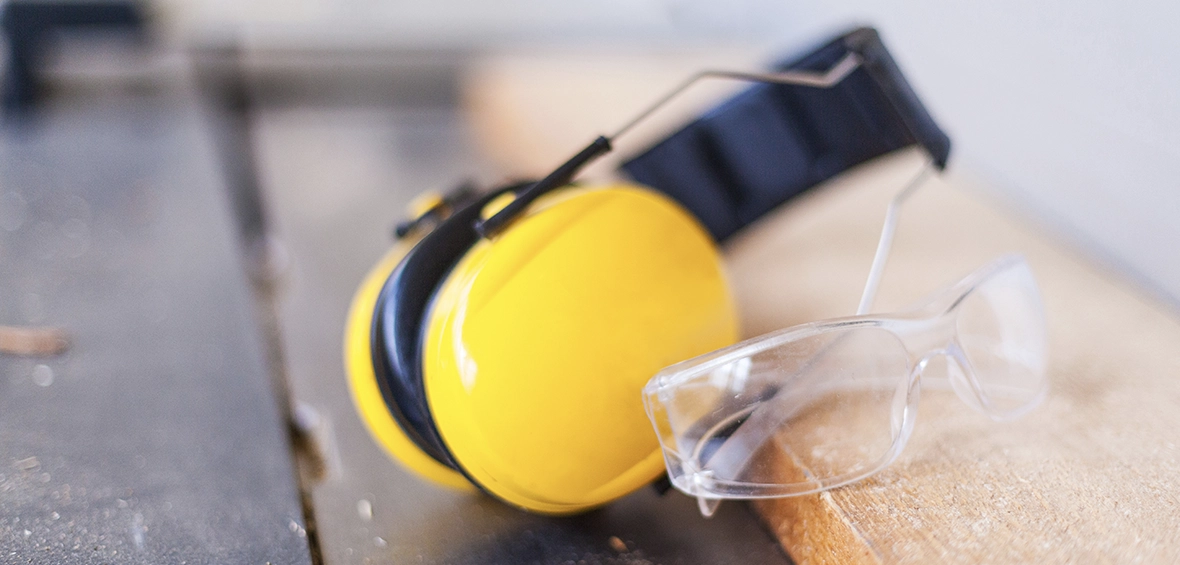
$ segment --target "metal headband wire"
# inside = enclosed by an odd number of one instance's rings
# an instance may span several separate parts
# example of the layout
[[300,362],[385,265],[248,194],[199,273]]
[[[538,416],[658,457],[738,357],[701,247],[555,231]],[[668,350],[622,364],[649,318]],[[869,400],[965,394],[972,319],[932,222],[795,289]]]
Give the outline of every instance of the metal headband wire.
[[[493,216],[476,224],[477,231],[485,236],[493,235],[505,226],[536,198],[552,189],[569,183],[577,172],[591,161],[611,150],[614,141],[624,135],[685,91],[703,79],[725,79],[829,89],[845,79],[863,63],[862,58],[854,52],[846,55],[826,71],[787,71],[768,73],[757,73],[726,70],[704,70],[694,74],[632,118],[610,136],[601,136],[568,161],[544,178],[518,194],[515,200]],[[933,169],[933,159],[928,157],[922,169],[890,202],[869,273],[856,313],[860,315],[866,314],[873,304],[891,247],[901,206],[926,180]]]
[[515,199],[491,217],[477,222],[475,228],[479,234],[487,238],[500,231],[537,198],[551,190],[569,183],[581,168],[611,150],[613,141],[626,133],[696,83],[704,79],[715,78],[819,88],[830,88],[839,83],[862,64],[862,58],[856,53],[849,53],[825,72],[805,71],[787,71],[767,73],[756,73],[725,70],[707,70],[696,73],[635,116],[610,136],[600,136],[583,149],[544,178],[516,195]]
[[816,88],[830,88],[839,83],[862,64],[861,57],[855,53],[849,53],[825,72],[799,71],[788,71],[769,73],[755,73],[725,70],[702,70],[693,75],[645,109],[607,138],[613,141],[624,134],[700,80],[708,78],[740,80],[752,82],[804,86]]
[[[861,65],[862,59],[857,53],[849,53],[825,72],[791,71],[772,73],[753,73],[724,70],[703,70],[693,75],[638,114],[606,139],[611,142],[623,135],[699,81],[708,78],[730,79],[777,84],[784,84],[823,88],[830,88],[838,84]],[[877,247],[856,314],[861,315],[866,314],[873,304],[888,257],[902,204],[923,184],[933,169],[933,160],[928,158],[922,169],[893,199],[889,204]]]

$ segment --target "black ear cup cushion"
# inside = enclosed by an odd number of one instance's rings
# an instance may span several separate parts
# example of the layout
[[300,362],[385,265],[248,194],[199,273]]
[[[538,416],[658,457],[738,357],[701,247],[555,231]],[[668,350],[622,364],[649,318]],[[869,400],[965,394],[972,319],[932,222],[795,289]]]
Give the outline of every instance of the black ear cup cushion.
[[420,357],[420,328],[436,289],[454,265],[480,238],[472,226],[488,201],[517,186],[491,192],[455,212],[421,240],[403,259],[393,271],[383,287],[376,303],[372,334],[372,356],[379,389],[394,418],[417,446],[440,463],[450,468],[461,471],[446,447],[431,417],[424,390]]

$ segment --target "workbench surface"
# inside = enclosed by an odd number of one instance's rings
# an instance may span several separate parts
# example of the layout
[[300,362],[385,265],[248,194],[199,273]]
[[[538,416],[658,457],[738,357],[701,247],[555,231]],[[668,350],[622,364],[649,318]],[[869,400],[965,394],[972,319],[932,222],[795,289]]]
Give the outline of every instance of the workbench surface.
[[[470,176],[491,181],[553,163],[684,75],[663,65],[635,65],[630,81],[571,71],[571,81],[545,81],[553,66],[492,61],[476,65],[461,93],[443,93],[464,106],[276,108],[252,116],[260,180],[272,222],[268,292],[252,296],[211,137],[188,101],[166,97],[52,108],[29,128],[5,130],[0,153],[0,324],[60,325],[71,335],[71,348],[60,358],[0,358],[0,561],[187,563],[191,562],[308,563],[312,557],[279,395],[290,393],[317,469],[303,477],[324,563],[736,563],[815,562],[1174,562],[1180,559],[1180,454],[1173,431],[1180,425],[1180,324],[1173,313],[1127,281],[1052,238],[985,182],[954,169],[933,181],[905,208],[876,311],[899,309],[1005,252],[1024,252],[1043,288],[1050,328],[1050,394],[1042,406],[1017,422],[995,424],[944,392],[924,391],[915,433],[898,462],[868,481],[817,495],[754,504],[726,503],[712,520],[699,517],[694,501],[675,492],[662,497],[646,489],[593,513],[558,519],[526,515],[482,496],[446,491],[411,478],[378,449],[352,410],[341,364],[341,334],[350,295],[366,270],[390,245],[389,231],[411,196]],[[724,248],[747,336],[853,312],[889,198],[921,164],[916,152],[902,152],[865,165],[781,208],[729,241]],[[615,85],[612,104],[595,106],[593,84]],[[555,122],[573,107],[580,108],[575,125]],[[583,93],[573,102],[561,88]]]
[[[1048,323],[1050,391],[1044,403],[1028,415],[1011,422],[995,423],[966,405],[952,393],[923,388],[914,434],[897,461],[871,479],[821,494],[760,502],[755,506],[797,563],[1083,563],[1176,562],[1180,557],[1180,409],[1180,320],[1117,273],[1106,271],[1053,238],[977,179],[953,172],[930,182],[905,206],[875,312],[898,311],[1005,253],[1024,253],[1042,289]],[[871,163],[776,212],[729,244],[728,254],[747,332],[752,335],[803,322],[850,314],[855,309],[887,201],[921,167],[922,157],[912,151]]]
[[58,326],[67,332],[71,345],[62,356],[46,358],[0,356],[0,563],[309,563],[308,544],[286,434],[265,365],[262,344],[225,194],[197,113],[175,101],[118,99],[51,109],[22,124],[6,123],[0,150],[0,324]]
[[[1042,287],[1050,329],[1049,396],[1039,408],[1016,422],[994,423],[948,393],[924,389],[914,434],[897,462],[871,480],[817,495],[762,502],[753,506],[798,563],[970,563],[1175,562],[1180,560],[1180,453],[1175,434],[1180,422],[1180,326],[1174,306],[1151,297],[1145,284],[1098,262],[1097,246],[1082,243],[1011,189],[972,172],[969,155],[956,154],[947,173],[931,180],[904,209],[874,312],[900,310],[1005,253],[1025,253]],[[865,164],[776,210],[728,241],[725,250],[746,336],[855,312],[890,198],[921,168],[922,156],[908,150]],[[557,163],[596,134],[620,123],[686,74],[681,58],[610,57],[578,58],[559,53],[492,56],[472,73],[466,93],[477,138],[503,169],[537,171],[545,162]],[[1142,242],[1144,255],[1167,259],[1175,241]],[[693,113],[682,106],[668,109],[664,128]],[[630,139],[617,145],[620,154],[644,145]],[[739,61],[720,66],[752,67]]]

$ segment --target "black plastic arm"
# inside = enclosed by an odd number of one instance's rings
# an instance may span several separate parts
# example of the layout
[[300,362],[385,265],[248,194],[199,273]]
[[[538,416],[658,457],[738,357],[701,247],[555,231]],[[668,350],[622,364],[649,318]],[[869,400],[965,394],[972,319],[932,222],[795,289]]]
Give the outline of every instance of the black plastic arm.
[[579,170],[591,161],[611,150],[611,141],[605,137],[600,136],[590,144],[547,176],[517,195],[515,199],[492,217],[476,222],[475,229],[483,237],[490,237],[500,231],[538,197],[554,189],[568,184]]

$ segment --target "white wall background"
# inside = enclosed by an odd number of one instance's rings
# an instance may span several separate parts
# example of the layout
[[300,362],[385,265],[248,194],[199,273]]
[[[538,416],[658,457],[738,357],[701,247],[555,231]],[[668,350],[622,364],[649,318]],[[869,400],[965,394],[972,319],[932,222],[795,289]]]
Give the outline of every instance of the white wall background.
[[927,0],[880,3],[857,0],[834,0],[799,9],[800,21],[831,23],[859,16],[875,23],[932,110],[949,130],[957,146],[960,164],[978,169],[1033,209],[1033,213],[1054,222],[1176,303],[1180,298],[1180,32],[1180,2],[1130,2],[994,0],[950,3]]
[[166,0],[162,11],[182,31],[244,21],[274,37],[416,46],[476,47],[525,42],[656,43],[662,46],[723,40],[751,43],[766,47],[792,45],[858,21],[875,25],[932,111],[952,134],[957,165],[981,172],[1034,215],[1052,223],[1175,302],[1180,301],[1180,1],[1117,2],[1046,0],[899,1],[835,0],[784,3],[771,0],[601,0],[596,2],[443,0],[421,1],[389,0]]

